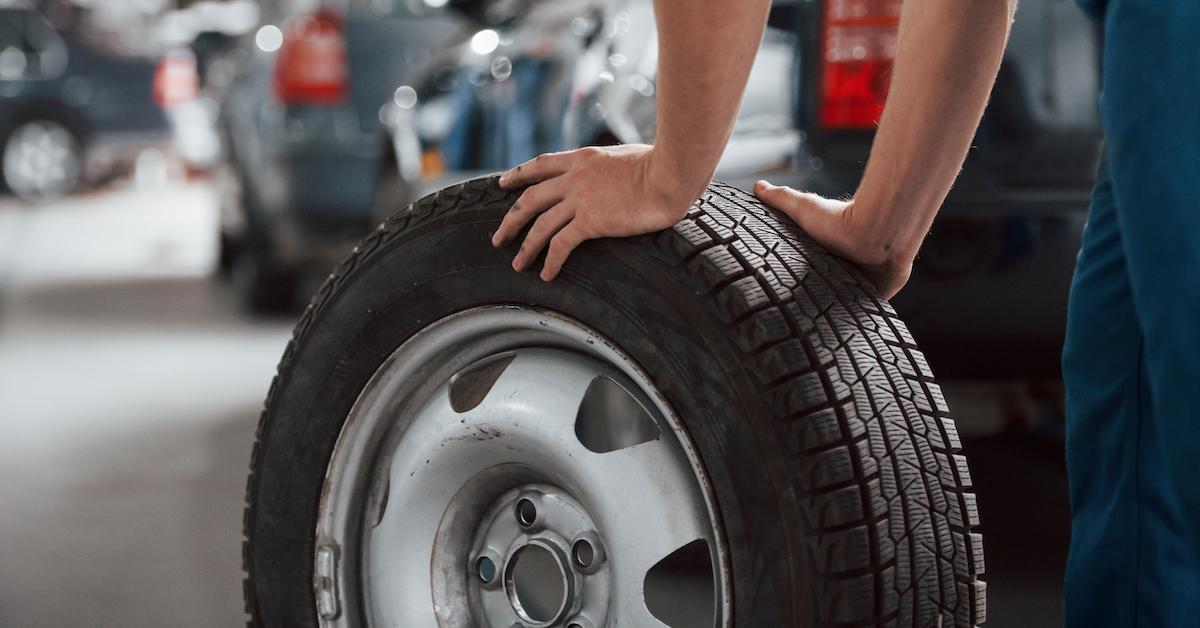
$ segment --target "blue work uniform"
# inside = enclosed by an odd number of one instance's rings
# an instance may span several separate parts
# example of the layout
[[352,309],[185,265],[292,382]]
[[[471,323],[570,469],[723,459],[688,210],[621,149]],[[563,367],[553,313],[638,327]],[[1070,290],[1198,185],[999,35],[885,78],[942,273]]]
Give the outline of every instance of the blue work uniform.
[[1105,149],[1071,292],[1063,363],[1067,397],[1067,456],[1073,520],[1065,589],[1065,620],[1068,628],[1200,628],[1200,0],[1080,0],[1103,23],[1101,118],[1106,136]]

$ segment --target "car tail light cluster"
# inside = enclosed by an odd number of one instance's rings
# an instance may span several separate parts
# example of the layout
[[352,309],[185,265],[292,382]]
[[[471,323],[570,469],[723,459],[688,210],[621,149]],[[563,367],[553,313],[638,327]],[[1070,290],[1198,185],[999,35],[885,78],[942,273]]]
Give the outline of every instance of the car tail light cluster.
[[190,101],[196,97],[198,92],[198,78],[195,60],[188,52],[176,52],[167,55],[157,65],[153,82],[153,95],[158,105],[164,108],[171,108]]
[[277,54],[274,76],[274,95],[281,103],[304,105],[333,105],[343,102],[346,96],[347,67],[343,20],[337,12],[325,8],[311,15],[293,19],[286,25],[282,45]]
[[820,122],[824,128],[851,129],[870,128],[876,125],[882,113],[888,92],[893,62],[896,52],[901,0],[827,0],[823,17],[823,50]]

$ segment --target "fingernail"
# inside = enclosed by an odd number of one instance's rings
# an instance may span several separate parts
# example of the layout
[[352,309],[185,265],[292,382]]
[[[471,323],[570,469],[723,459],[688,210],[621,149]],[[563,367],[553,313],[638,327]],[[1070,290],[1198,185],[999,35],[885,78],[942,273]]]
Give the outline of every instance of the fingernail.
[[755,184],[755,190],[760,191],[764,190],[770,187],[770,184],[765,180],[758,180]]

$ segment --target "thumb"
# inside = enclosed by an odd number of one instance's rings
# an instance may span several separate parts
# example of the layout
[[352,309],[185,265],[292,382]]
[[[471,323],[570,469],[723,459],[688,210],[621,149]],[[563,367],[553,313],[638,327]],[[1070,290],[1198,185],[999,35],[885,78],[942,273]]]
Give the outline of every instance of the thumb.
[[805,211],[821,208],[820,204],[815,202],[814,195],[801,192],[787,186],[775,186],[764,180],[760,180],[755,183],[753,190],[757,198],[766,204],[785,213],[796,222],[800,222]]

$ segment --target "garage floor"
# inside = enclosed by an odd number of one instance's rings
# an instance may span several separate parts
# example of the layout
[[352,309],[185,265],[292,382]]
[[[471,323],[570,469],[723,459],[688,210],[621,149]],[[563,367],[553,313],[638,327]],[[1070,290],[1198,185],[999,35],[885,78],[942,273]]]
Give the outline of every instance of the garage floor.
[[[135,628],[235,626],[241,623],[240,538],[242,493],[251,440],[261,401],[290,331],[290,320],[254,320],[241,312],[226,289],[209,280],[215,233],[215,194],[202,183],[141,190],[127,186],[34,208],[0,199],[0,434],[0,626],[15,628],[82,626]],[[1059,626],[1062,571],[1068,537],[1065,475],[1058,447],[1029,435],[1003,435],[968,441],[987,540],[990,628]]]

